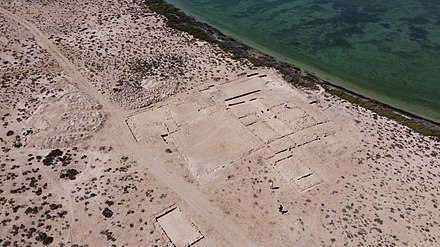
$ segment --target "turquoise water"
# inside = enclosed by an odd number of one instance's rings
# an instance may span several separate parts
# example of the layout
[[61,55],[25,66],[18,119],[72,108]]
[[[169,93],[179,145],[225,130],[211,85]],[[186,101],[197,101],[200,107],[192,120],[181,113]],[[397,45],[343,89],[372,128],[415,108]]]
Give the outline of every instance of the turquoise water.
[[352,0],[175,0],[168,0],[188,14],[219,29],[223,32],[247,44],[281,59],[288,61],[338,85],[412,113],[440,123],[440,0],[372,0],[368,1]]

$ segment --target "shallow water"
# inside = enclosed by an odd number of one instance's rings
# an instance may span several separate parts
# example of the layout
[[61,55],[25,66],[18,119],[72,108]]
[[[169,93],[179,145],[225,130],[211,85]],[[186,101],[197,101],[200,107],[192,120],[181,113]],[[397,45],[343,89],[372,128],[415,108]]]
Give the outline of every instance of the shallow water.
[[286,60],[315,73],[321,77],[346,88],[425,118],[440,122],[440,0],[372,0],[368,1],[350,0],[175,0],[168,0],[173,4],[200,20],[215,26],[226,34],[234,37],[247,44],[279,58]]

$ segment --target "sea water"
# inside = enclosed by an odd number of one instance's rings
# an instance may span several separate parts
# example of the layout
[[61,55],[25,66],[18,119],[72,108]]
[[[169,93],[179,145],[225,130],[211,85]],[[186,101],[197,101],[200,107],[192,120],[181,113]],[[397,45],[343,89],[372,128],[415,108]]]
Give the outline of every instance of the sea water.
[[440,123],[440,0],[371,0],[367,1],[353,0],[167,0],[186,13],[219,29],[224,33],[268,54],[296,65],[315,74],[320,77],[345,88],[411,113]]

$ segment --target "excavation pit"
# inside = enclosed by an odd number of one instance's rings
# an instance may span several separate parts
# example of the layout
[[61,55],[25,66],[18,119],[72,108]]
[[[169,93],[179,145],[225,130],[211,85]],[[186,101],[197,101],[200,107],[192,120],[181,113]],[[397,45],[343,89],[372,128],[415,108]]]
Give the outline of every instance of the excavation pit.
[[189,169],[196,177],[200,178],[209,179],[209,175],[218,170],[230,164],[234,161],[246,155],[259,145],[259,142],[250,131],[243,126],[236,118],[230,117],[226,111],[219,111],[211,115],[204,117],[184,126],[177,132],[172,135],[175,143],[180,152],[184,157],[189,167]]
[[170,240],[176,247],[183,247],[190,246],[202,239],[204,237],[194,224],[177,208],[172,209],[161,216],[157,217],[157,221],[162,229],[166,235]]

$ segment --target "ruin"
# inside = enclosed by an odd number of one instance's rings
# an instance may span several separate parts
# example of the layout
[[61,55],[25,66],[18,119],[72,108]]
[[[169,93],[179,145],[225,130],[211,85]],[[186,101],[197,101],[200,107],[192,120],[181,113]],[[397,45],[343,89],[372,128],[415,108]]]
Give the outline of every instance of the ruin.
[[171,143],[179,152],[187,164],[188,169],[198,178],[200,183],[211,182],[223,170],[254,153],[262,153],[265,162],[278,172],[300,192],[302,192],[320,184],[324,181],[314,169],[296,160],[293,156],[295,149],[314,142],[318,142],[336,132],[329,119],[318,110],[306,102],[300,103],[291,101],[291,88],[283,84],[272,76],[265,74],[254,73],[217,85],[203,85],[196,89],[194,94],[188,97],[172,98],[161,104],[137,112],[128,116],[127,123],[137,142],[151,142],[164,141]]

